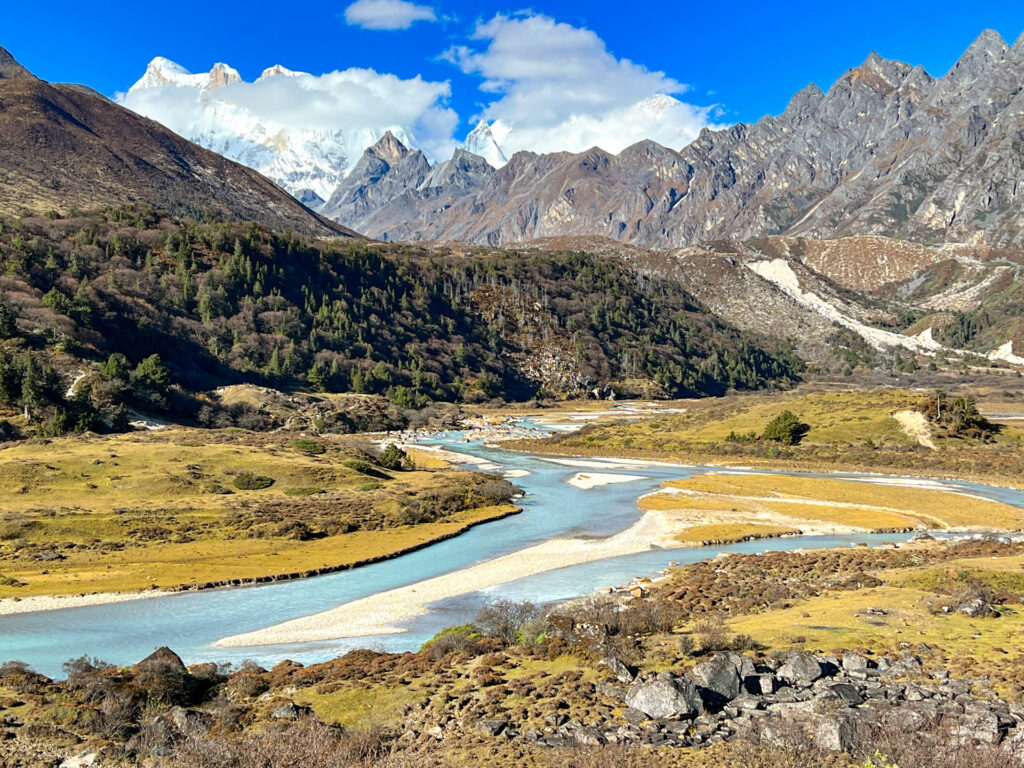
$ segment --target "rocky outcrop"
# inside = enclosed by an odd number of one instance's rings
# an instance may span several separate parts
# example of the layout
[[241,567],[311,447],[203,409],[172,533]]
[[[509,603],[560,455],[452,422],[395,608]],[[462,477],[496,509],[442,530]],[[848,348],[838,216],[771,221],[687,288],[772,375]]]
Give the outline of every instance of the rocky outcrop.
[[[908,654],[896,659],[881,657],[873,660],[851,652],[841,658],[792,651],[757,660],[735,653],[719,653],[681,676],[668,671],[642,674],[628,690],[619,690],[628,708],[621,723],[613,718],[587,723],[561,717],[549,718],[548,728],[526,730],[520,737],[540,746],[562,747],[580,744],[638,743],[666,747],[702,747],[739,737],[791,748],[804,744],[828,751],[842,752],[877,737],[878,732],[912,735],[930,729],[938,744],[989,747],[1002,744],[1003,751],[1014,756],[1024,753],[1023,708],[976,688],[972,681],[950,679],[947,671],[925,675],[919,658]],[[503,724],[506,739],[520,735],[514,723]]]

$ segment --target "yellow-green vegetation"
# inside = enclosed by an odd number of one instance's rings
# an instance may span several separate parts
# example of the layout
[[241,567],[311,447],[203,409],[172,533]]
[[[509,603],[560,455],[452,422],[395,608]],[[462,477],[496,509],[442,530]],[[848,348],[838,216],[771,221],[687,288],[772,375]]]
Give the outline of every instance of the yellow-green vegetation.
[[510,485],[481,475],[451,470],[384,471],[356,440],[322,437],[314,441],[289,435],[265,435],[235,430],[173,430],[102,437],[82,437],[20,443],[0,452],[0,597],[121,591],[244,580],[337,567],[383,557],[455,534],[469,525],[507,514]]
[[702,521],[712,518],[749,522],[751,518],[760,518],[760,522],[796,526],[803,522],[869,530],[885,530],[915,528],[974,528],[1016,530],[1024,528],[1024,509],[998,502],[937,489],[902,486],[895,490],[891,485],[837,479],[760,474],[707,474],[663,483],[668,491],[642,499],[644,508],[681,511],[681,518]]
[[1018,647],[1024,632],[1024,617],[1018,612],[1005,614],[998,619],[975,618],[956,612],[946,613],[929,611],[927,601],[934,596],[926,590],[886,586],[861,590],[827,593],[798,603],[787,609],[775,610],[735,619],[728,624],[734,632],[749,635],[757,642],[773,648],[797,647],[821,650],[864,647],[874,650],[896,650],[900,643],[930,643],[940,648],[949,657],[969,657],[976,662],[997,661]]
[[643,441],[643,435],[657,435],[682,442],[724,442],[730,434],[746,435],[752,432],[758,435],[784,410],[790,410],[811,427],[801,443],[808,444],[858,443],[870,439],[877,443],[898,446],[912,446],[917,442],[906,434],[891,414],[896,411],[915,407],[922,398],[919,394],[901,390],[871,390],[860,392],[843,392],[802,395],[752,396],[717,402],[689,403],[685,413],[665,415],[617,427],[618,431],[629,432],[637,443]]
[[[911,421],[902,422],[893,415],[904,411],[925,412],[929,402],[929,394],[906,390],[879,389],[820,393],[756,394],[678,404],[683,412],[660,414],[627,423],[612,421],[593,424],[576,433],[539,440],[523,440],[512,444],[516,447],[559,454],[663,459],[688,463],[710,463],[810,470],[858,469],[902,474],[956,476],[997,484],[1021,486],[1024,475],[1024,429],[1009,422],[998,425],[983,439],[951,434],[948,430],[932,428],[925,420],[920,429]],[[766,427],[783,411],[790,411],[809,428],[797,446],[763,438]]]
[[742,541],[755,538],[769,538],[789,535],[800,534],[799,529],[773,525],[747,524],[715,524],[697,525],[686,529],[675,536],[676,540],[685,543],[701,544],[705,542],[726,543]]
[[310,706],[318,717],[325,722],[339,724],[347,728],[394,727],[401,723],[404,708],[423,700],[426,696],[418,684],[403,685],[379,685],[345,688],[324,693],[311,689],[302,689],[295,697],[296,702]]

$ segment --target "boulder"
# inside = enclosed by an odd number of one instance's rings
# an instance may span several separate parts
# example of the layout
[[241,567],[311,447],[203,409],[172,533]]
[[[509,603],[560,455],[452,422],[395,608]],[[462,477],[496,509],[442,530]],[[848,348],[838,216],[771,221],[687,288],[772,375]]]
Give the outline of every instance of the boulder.
[[633,684],[626,696],[626,705],[652,718],[683,717],[695,717],[703,713],[704,706],[695,684],[688,678],[658,679],[648,682]]
[[822,677],[822,666],[814,655],[805,651],[792,651],[786,655],[784,662],[779,668],[777,673],[779,678],[790,684],[809,684]]
[[827,686],[819,697],[820,700],[836,701],[841,703],[846,706],[854,707],[864,703],[864,698],[855,686],[848,683],[838,683]]
[[501,734],[507,728],[508,724],[507,720],[497,719],[486,719],[475,722],[474,728],[478,731],[492,737]]
[[692,674],[702,698],[706,703],[714,705],[722,705],[738,696],[741,689],[741,678],[735,662],[725,654],[720,653],[713,656],[709,661],[697,665],[692,669]]
[[626,683],[631,683],[636,679],[634,675],[625,663],[618,659],[613,657],[605,657],[599,661],[599,664],[607,666],[619,682]]
[[291,702],[287,702],[276,709],[271,714],[271,718],[281,720],[297,720],[304,715],[308,714],[312,711],[308,707],[297,705]]
[[997,610],[990,604],[979,598],[975,598],[964,601],[956,607],[957,612],[962,613],[973,618],[984,618],[998,615]]
[[871,668],[872,662],[866,656],[856,653],[850,652],[843,655],[841,663],[842,669],[848,672],[853,671],[862,671]]
[[744,686],[749,693],[758,696],[772,695],[778,688],[778,680],[774,674],[756,674],[744,678]]
[[807,723],[808,732],[817,747],[822,750],[834,752],[845,752],[853,746],[856,727],[854,719],[847,714],[841,713],[819,714],[811,715]]
[[157,667],[165,667],[181,674],[187,674],[188,671],[182,660],[177,654],[167,647],[160,647],[155,651],[134,666],[134,670],[138,672],[145,669]]

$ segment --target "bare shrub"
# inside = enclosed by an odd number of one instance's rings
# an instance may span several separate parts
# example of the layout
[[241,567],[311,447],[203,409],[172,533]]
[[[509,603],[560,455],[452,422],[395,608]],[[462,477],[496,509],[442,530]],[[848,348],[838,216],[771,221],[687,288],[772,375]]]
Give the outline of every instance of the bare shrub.
[[275,728],[238,737],[208,735],[186,739],[177,747],[175,755],[161,764],[177,768],[362,768],[377,765],[414,768],[438,763],[418,763],[390,757],[391,749],[386,732],[377,728],[351,732],[322,723],[312,718],[305,718],[283,728]]
[[482,635],[499,638],[509,645],[523,642],[525,633],[523,631],[524,627],[538,617],[540,610],[532,603],[528,601],[518,602],[505,599],[501,599],[490,603],[480,610],[473,622]]
[[974,740],[974,734],[959,730],[955,725],[947,721],[934,721],[908,731],[904,729],[875,727],[861,730],[858,734],[858,753],[869,759],[879,754],[900,768],[979,768],[1019,768],[1020,763],[1007,752],[994,745],[978,743]]
[[710,653],[732,649],[732,639],[731,634],[722,617],[714,615],[700,621],[695,628],[697,645],[702,653]]

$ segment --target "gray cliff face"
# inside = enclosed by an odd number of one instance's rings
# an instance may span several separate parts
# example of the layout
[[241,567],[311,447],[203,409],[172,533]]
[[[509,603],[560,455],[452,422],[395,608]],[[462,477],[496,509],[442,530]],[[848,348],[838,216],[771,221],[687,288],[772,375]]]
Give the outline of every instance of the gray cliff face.
[[547,236],[600,235],[646,247],[682,247],[719,238],[743,239],[775,233],[823,238],[877,233],[924,242],[966,242],[1004,247],[1023,246],[1024,204],[1018,190],[1024,180],[1024,36],[1011,48],[994,32],[983,32],[945,77],[933,78],[922,69],[871,54],[862,65],[845,73],[825,93],[812,84],[795,95],[783,114],[719,131],[706,130],[690,145],[678,152],[646,140],[614,156],[597,148],[581,153],[517,154],[499,171],[464,151],[434,169],[391,137],[382,141],[398,161],[384,158],[380,144],[370,150],[323,210],[325,214],[368,235],[393,240],[454,239],[494,245]]

